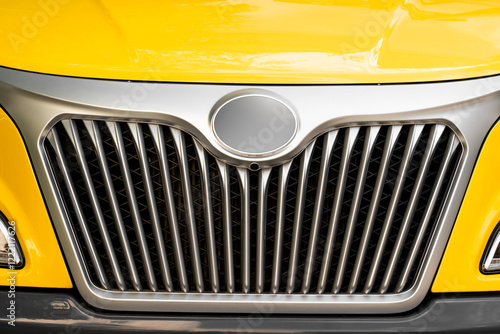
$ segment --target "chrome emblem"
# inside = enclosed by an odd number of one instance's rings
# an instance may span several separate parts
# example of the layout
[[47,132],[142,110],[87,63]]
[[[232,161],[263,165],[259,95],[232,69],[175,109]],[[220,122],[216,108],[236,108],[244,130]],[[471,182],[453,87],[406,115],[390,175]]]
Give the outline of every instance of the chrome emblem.
[[266,91],[245,90],[230,94],[219,101],[213,109],[211,125],[216,137],[223,146],[231,152],[246,156],[264,156],[273,154],[284,148],[295,136],[298,126],[297,118],[290,105],[275,95]]

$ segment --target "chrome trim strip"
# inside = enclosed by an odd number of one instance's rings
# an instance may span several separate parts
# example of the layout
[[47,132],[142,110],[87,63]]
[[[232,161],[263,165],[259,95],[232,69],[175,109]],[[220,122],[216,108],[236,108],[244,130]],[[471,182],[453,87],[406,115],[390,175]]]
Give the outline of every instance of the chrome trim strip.
[[184,205],[189,237],[189,246],[191,254],[194,279],[197,292],[204,292],[204,285],[201,270],[201,263],[199,251],[195,217],[191,190],[190,176],[188,167],[186,147],[183,133],[176,129],[171,128],[170,130],[174,141],[177,154],[179,161],[179,166],[181,173],[181,178],[184,198]]
[[[471,80],[430,83],[419,83],[387,85],[319,85],[313,86],[287,85],[265,86],[153,83],[84,79],[37,74],[4,68],[0,68],[0,82],[5,93],[27,107],[34,100],[51,104],[48,108],[37,108],[37,121],[26,119],[22,113],[16,113],[19,122],[26,126],[23,131],[37,137],[42,136],[48,130],[45,125],[55,122],[55,115],[70,114],[107,117],[126,120],[157,121],[183,129],[196,137],[216,157],[234,165],[247,166],[256,161],[263,167],[278,165],[298,155],[320,132],[343,125],[360,123],[383,124],[401,121],[408,123],[425,120],[432,122],[438,119],[459,127],[472,128],[482,122],[470,122],[470,111],[479,109],[479,99],[500,90],[500,76]],[[283,101],[290,101],[301,123],[294,138],[282,151],[268,157],[244,157],[228,151],[217,141],[210,128],[210,114],[213,106],[226,95],[246,89],[264,90],[269,94],[278,94]],[[10,100],[6,95],[3,104]],[[489,119],[486,123],[491,125],[493,121]]]
[[498,271],[499,267],[498,260],[498,256],[496,256],[500,242],[500,235],[497,228],[495,228],[491,236],[482,258],[481,263],[481,271],[485,274],[494,274]]
[[13,227],[12,221],[8,220],[2,212],[0,212],[0,238],[2,242],[0,244],[0,258],[1,256],[0,264],[0,268],[12,270],[17,269],[21,269],[25,266],[25,261],[23,253],[16,235],[11,236],[11,227]]
[[257,203],[258,208],[257,219],[257,243],[256,266],[256,284],[255,291],[257,294],[261,294],[264,288],[265,262],[266,250],[265,252],[266,236],[266,207],[268,183],[271,172],[271,168],[267,169],[262,169],[259,173],[259,185]]
[[232,233],[232,218],[230,202],[230,182],[229,167],[224,163],[218,160],[217,163],[221,178],[222,188],[222,200],[223,222],[224,257],[224,261],[226,284],[226,289],[228,293],[233,293],[235,287],[233,267],[233,256]]
[[278,197],[276,225],[275,240],[274,247],[273,268],[271,286],[271,293],[278,293],[280,283],[282,250],[283,244],[284,225],[286,205],[286,190],[288,183],[288,177],[292,163],[291,161],[281,166],[279,172]]
[[207,159],[206,161],[205,151],[202,146],[198,141],[194,140],[194,144],[198,159],[202,182],[202,186],[204,209],[204,218],[205,230],[207,241],[207,254],[209,265],[209,272],[211,287],[211,291],[215,293],[219,291],[219,282],[216,250],[214,226],[212,211],[212,205],[209,173]]
[[239,167],[237,171],[239,178],[241,193],[241,219],[242,223],[241,240],[241,249],[242,262],[241,267],[242,293],[250,293],[251,286],[250,251],[250,226],[251,222],[250,217],[250,180],[248,168],[243,168]]
[[300,241],[302,230],[305,200],[307,184],[307,177],[311,161],[312,154],[315,144],[314,140],[305,150],[302,156],[300,166],[296,204],[296,209],[294,217],[294,225],[292,235],[292,240],[290,260],[288,273],[286,293],[291,295],[294,291],[298,265],[298,258],[300,250]]

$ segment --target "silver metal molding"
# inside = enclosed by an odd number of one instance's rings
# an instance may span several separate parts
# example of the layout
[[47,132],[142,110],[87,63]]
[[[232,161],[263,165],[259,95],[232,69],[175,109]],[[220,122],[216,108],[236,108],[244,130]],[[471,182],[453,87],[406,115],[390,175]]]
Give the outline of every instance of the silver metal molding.
[[22,250],[19,244],[17,237],[15,233],[15,222],[9,221],[0,211],[0,268],[16,269],[20,269],[24,267],[25,261]]
[[[104,309],[121,311],[178,312],[263,312],[263,308],[271,313],[395,313],[408,311],[418,305],[428,292],[442,256],[483,141],[500,114],[500,77],[438,83],[392,85],[274,86],[267,87],[222,85],[125,82],[70,78],[36,74],[1,68],[0,73],[0,103],[17,124],[25,141],[54,225],[76,285],[85,300],[93,306]],[[432,237],[431,247],[426,251],[422,267],[415,285],[405,292],[381,295],[249,294],[218,293],[214,294],[140,292],[140,286],[136,285],[136,292],[108,291],[96,287],[89,279],[72,231],[65,222],[68,218],[50,178],[50,171],[45,161],[42,143],[55,123],[73,116],[79,119],[151,123],[154,130],[156,124],[163,124],[186,131],[196,138],[204,148],[221,161],[240,167],[239,174],[242,184],[247,182],[244,170],[257,162],[262,169],[261,183],[265,185],[267,168],[285,163],[299,154],[319,135],[343,127],[392,125],[395,132],[399,124],[442,124],[452,128],[463,148],[463,154],[438,225]],[[269,157],[246,157],[237,155],[220,145],[210,129],[210,111],[219,99],[239,89],[263,89],[279,94],[294,105],[301,123],[294,138],[284,149]],[[309,164],[310,152],[305,151],[301,164],[301,172]],[[287,290],[298,289],[292,279],[287,284]],[[297,200],[299,211],[302,210],[300,191]],[[296,249],[297,236],[294,235],[292,249]],[[219,288],[215,281],[210,291]],[[354,279],[349,284],[355,287],[358,282]],[[182,148],[182,138],[178,137],[178,145]],[[371,233],[369,225],[363,235]],[[156,282],[150,281],[152,291]],[[450,149],[458,143],[449,143]],[[411,266],[411,257],[405,265]],[[399,285],[405,285],[403,276]],[[275,260],[279,261],[279,248]]]
[[500,260],[498,255],[499,251],[500,239],[499,227],[497,226],[494,230],[490,237],[490,239],[483,255],[481,262],[481,271],[485,274],[495,274],[499,272],[500,268]]

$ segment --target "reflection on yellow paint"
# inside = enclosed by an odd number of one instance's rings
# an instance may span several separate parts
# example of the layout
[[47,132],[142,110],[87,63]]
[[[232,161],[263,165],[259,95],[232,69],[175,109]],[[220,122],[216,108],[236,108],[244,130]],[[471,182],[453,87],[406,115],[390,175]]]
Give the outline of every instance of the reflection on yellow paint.
[[0,0],[0,65],[39,72],[86,77],[142,80],[146,72],[155,72],[158,80],[167,81],[256,83],[339,83],[397,82],[441,80],[474,77],[500,73],[500,3],[495,0],[379,0],[312,0],[251,0],[144,1],[124,4],[117,0],[41,0],[12,1]]
[[[159,80],[221,82],[294,83],[377,82],[435,80],[484,75],[498,72],[500,47],[494,38],[500,28],[488,29],[487,20],[499,20],[498,6],[488,1],[437,2],[433,1],[408,2],[402,6],[402,1],[243,1],[239,0],[217,1],[165,2],[147,1],[137,5],[120,5],[118,1],[108,0],[99,2],[87,1],[60,3],[45,25],[36,26],[36,19],[45,10],[32,0],[18,4],[4,3],[5,20],[0,20],[2,29],[7,30],[0,42],[8,52],[0,54],[0,65],[43,72],[82,76],[141,80],[146,71],[155,71]],[[450,15],[469,15],[484,20],[462,27],[467,21],[449,21]],[[31,18],[37,34],[23,36],[23,17]],[[429,30],[440,28],[447,30],[442,34],[429,34]],[[476,49],[464,48],[463,42],[475,43]],[[464,34],[461,28],[471,32],[464,42]],[[92,17],[92,24],[88,24],[87,17]],[[18,42],[12,47],[12,39]]]

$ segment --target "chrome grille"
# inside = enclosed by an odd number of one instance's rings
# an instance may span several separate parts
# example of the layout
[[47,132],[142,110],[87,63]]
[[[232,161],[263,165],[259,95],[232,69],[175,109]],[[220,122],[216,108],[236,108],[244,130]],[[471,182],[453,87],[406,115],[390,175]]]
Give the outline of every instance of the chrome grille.
[[333,130],[318,137],[296,158],[279,166],[255,171],[226,164],[210,155],[195,138],[180,130],[161,125],[72,119],[58,122],[47,135],[44,145],[53,179],[67,214],[67,222],[73,230],[92,282],[105,290],[195,293],[294,294],[361,294],[400,293],[411,288],[415,282],[426,250],[429,246],[463,149],[457,137],[448,127],[438,124],[421,124],[345,127]]

